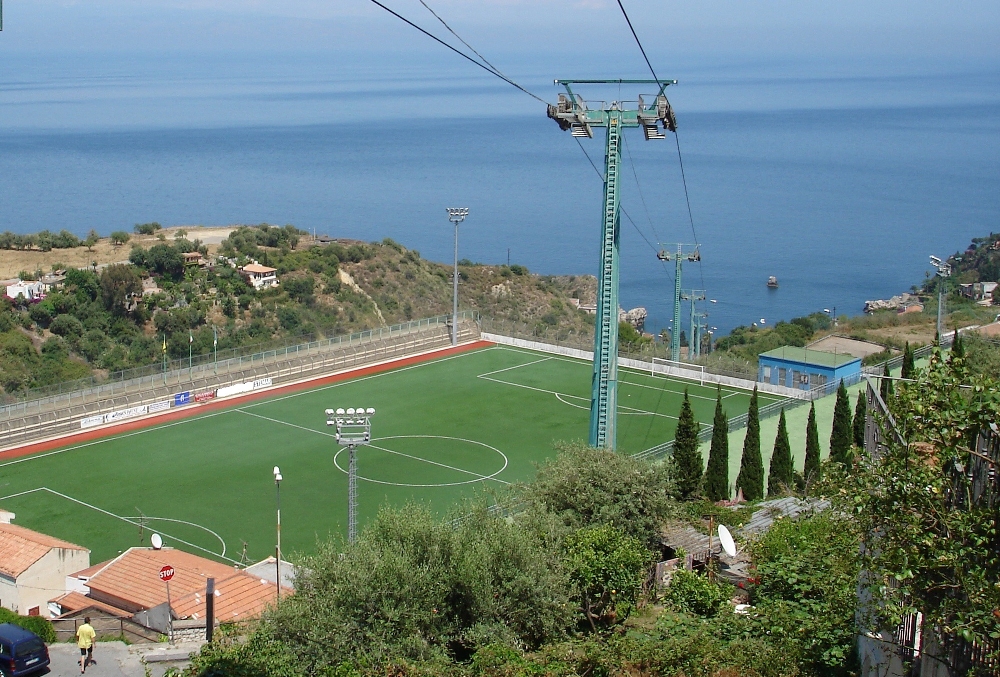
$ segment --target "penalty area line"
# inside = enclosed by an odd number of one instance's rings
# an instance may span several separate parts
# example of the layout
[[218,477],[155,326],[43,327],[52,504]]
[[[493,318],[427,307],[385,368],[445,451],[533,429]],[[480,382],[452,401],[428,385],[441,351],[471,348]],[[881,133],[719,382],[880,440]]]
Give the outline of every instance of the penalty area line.
[[[44,486],[38,488],[2,497],[0,497],[0,501],[37,492],[44,491],[63,499],[72,502],[113,518],[127,523],[137,527],[144,527],[140,523],[107,510]],[[204,526],[189,522],[184,522],[180,520],[168,520],[170,521],[181,522],[200,528],[216,537],[222,545],[223,551],[220,555],[208,549],[162,531],[158,532],[169,539],[235,564],[240,563],[236,560],[225,556],[226,546],[225,542],[218,534]],[[154,518],[158,519],[168,519],[166,518]]]

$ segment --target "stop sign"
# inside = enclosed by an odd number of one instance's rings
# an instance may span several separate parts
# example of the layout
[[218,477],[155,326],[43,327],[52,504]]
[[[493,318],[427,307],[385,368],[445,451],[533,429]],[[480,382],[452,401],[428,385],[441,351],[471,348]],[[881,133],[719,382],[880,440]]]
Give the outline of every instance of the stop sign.
[[160,579],[166,582],[172,579],[174,575],[174,567],[166,565],[160,569],[159,574]]

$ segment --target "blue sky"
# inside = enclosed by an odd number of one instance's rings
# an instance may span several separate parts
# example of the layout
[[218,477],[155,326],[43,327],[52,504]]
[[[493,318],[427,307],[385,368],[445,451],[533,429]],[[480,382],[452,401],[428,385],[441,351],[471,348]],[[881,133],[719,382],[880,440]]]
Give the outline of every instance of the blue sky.
[[[994,0],[954,0],[945,3],[926,0],[686,0],[672,3],[630,0],[626,4],[651,55],[660,64],[701,60],[760,61],[795,58],[833,59],[846,64],[904,64],[909,60],[996,63],[1000,41],[1000,4]],[[330,50],[372,54],[391,60],[393,54],[428,54],[439,48],[364,0],[6,0],[0,53],[51,51],[260,51]],[[541,61],[563,65],[609,63],[634,64],[636,54],[615,0],[436,0],[431,4],[476,46],[526,68]],[[430,27],[435,22],[417,0],[386,0],[390,6]]]

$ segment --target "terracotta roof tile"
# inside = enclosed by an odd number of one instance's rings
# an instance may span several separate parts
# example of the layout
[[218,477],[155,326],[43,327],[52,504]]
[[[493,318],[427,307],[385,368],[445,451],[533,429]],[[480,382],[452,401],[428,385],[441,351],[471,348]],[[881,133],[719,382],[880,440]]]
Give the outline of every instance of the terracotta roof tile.
[[154,607],[166,601],[166,587],[159,577],[159,570],[166,565],[174,567],[175,573],[170,583],[171,595],[174,599],[205,589],[208,576],[219,580],[233,576],[233,567],[172,548],[156,550],[149,548],[131,548],[95,574],[86,584],[90,589],[127,601],[146,609]]
[[106,566],[115,560],[111,559],[91,566],[83,570],[68,575],[71,577],[81,579],[88,579],[94,575]]
[[15,579],[46,554],[53,548],[85,551],[90,552],[86,548],[22,527],[11,524],[0,523],[0,572]]
[[[216,582],[215,609],[215,617],[221,622],[240,620],[259,616],[264,609],[276,601],[277,589],[273,582],[240,571],[226,579]],[[204,588],[176,600],[172,605],[175,614],[180,618],[189,618],[204,619],[206,614]],[[282,595],[291,595],[293,591],[284,587]]]
[[253,273],[264,274],[276,272],[277,269],[262,265],[258,264],[248,264],[242,268],[242,271],[249,273]]
[[63,595],[50,601],[57,604],[61,607],[63,615],[89,608],[94,608],[114,616],[128,618],[132,616],[129,612],[99,601],[90,598],[78,592],[74,591]]

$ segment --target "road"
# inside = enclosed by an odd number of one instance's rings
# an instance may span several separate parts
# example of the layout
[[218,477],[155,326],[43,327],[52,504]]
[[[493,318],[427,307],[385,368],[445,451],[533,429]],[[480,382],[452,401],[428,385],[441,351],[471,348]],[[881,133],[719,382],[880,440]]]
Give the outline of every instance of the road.
[[[121,642],[97,642],[94,653],[95,663],[87,666],[86,675],[93,677],[144,677],[148,674],[154,677],[162,677],[169,668],[183,668],[188,664],[187,657],[198,650],[200,643],[169,645],[127,645]],[[74,643],[60,643],[49,645],[50,661],[50,677],[75,677],[80,674],[79,661],[79,650]],[[150,660],[149,664],[143,661],[144,656],[159,658],[174,658],[180,660]],[[145,672],[148,665],[150,672]]]

